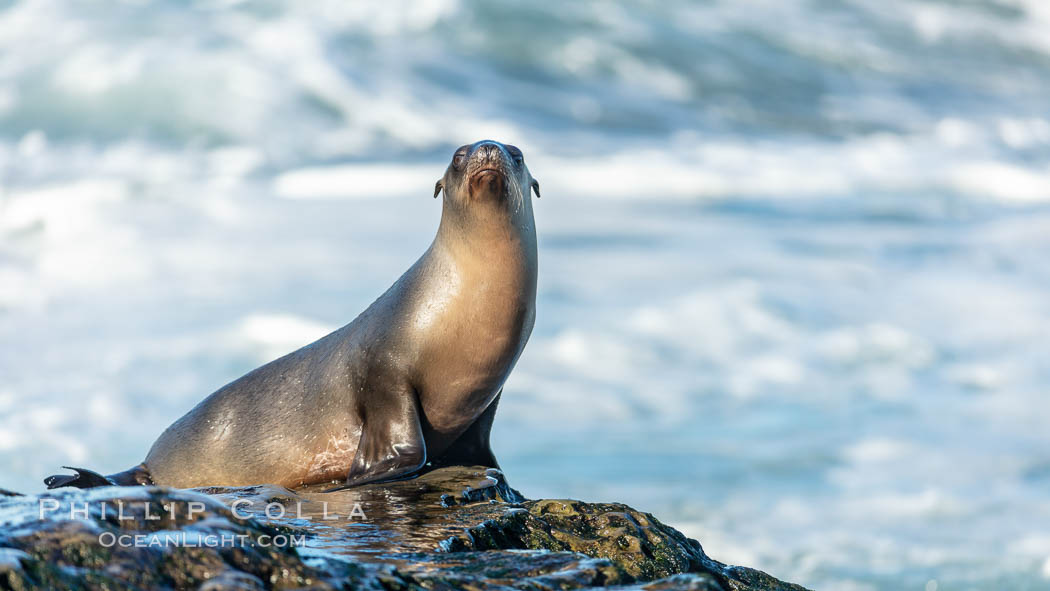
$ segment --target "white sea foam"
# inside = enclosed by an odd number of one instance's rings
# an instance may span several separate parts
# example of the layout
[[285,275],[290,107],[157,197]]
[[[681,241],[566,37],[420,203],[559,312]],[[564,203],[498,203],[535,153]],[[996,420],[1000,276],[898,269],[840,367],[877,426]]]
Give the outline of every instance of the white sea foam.
[[332,328],[311,320],[287,314],[259,314],[246,317],[240,322],[234,337],[245,341],[249,345],[263,348],[259,357],[264,362],[306,345],[331,332]]
[[394,163],[379,165],[353,165],[334,167],[300,169],[281,174],[274,180],[274,190],[280,196],[294,199],[343,197],[360,198],[407,195],[425,193],[440,176],[438,165],[411,167]]
[[[530,167],[542,172],[545,191],[553,195],[567,195],[605,199],[672,200],[705,198],[758,197],[825,197],[840,198],[859,193],[899,191],[931,191],[952,192],[1011,203],[1050,201],[1050,165],[1030,166],[953,154],[952,146],[967,141],[962,130],[947,130],[941,124],[927,136],[914,138],[889,136],[860,140],[844,145],[762,145],[710,142],[694,138],[675,142],[673,146],[632,150],[596,157],[570,157],[539,152],[529,155]],[[288,198],[352,198],[423,193],[446,162],[436,161],[416,166],[393,163],[362,164],[304,168],[283,173],[274,180],[276,193]]]

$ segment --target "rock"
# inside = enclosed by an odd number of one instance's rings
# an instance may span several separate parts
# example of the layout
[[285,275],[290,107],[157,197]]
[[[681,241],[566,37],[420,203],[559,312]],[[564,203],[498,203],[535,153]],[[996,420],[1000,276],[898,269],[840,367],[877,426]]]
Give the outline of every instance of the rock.
[[155,487],[107,487],[83,491],[76,489],[53,491],[37,496],[10,497],[0,500],[0,589],[195,589],[206,583],[210,589],[305,589],[338,589],[346,578],[369,579],[363,571],[353,573],[308,567],[294,548],[271,543],[279,536],[305,535],[289,527],[266,525],[255,520],[238,518],[221,502],[196,492]]
[[709,591],[802,590],[753,569],[728,566],[707,557],[700,544],[645,513],[620,504],[594,504],[569,500],[528,501],[509,486],[499,470],[456,467],[439,469],[415,479],[328,493],[318,486],[293,491],[276,486],[226,487],[180,490],[158,487],[109,487],[85,490],[67,489],[27,496],[0,496],[0,589],[185,589],[218,590],[367,588],[376,590],[499,589],[573,589],[615,585],[650,591],[689,589]]

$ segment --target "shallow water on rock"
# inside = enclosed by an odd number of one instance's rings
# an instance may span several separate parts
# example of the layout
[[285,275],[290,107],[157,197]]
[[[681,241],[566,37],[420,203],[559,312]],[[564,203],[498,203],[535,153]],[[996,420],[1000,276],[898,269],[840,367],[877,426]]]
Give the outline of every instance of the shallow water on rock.
[[[502,499],[494,489],[490,494],[492,504],[483,499],[478,502],[465,504],[455,499],[473,482],[475,490],[483,490],[494,485],[486,476],[484,467],[467,472],[460,469],[435,471],[416,479],[392,483],[373,484],[335,492],[323,492],[332,485],[306,487],[292,490],[274,486],[232,487],[212,487],[197,489],[233,507],[235,502],[238,510],[266,522],[286,525],[309,532],[313,536],[306,547],[332,553],[370,559],[394,559],[401,554],[437,551],[444,540],[462,533],[468,526],[502,515],[507,504],[495,502]],[[449,502],[460,505],[451,512]]]

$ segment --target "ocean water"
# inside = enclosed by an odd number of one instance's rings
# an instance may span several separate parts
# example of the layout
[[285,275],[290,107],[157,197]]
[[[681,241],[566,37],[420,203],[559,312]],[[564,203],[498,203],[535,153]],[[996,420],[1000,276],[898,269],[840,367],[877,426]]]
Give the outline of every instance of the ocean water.
[[220,385],[351,320],[411,264],[433,237],[441,207],[431,191],[456,146],[489,137],[521,146],[544,195],[536,204],[541,261],[537,328],[505,391],[494,430],[494,447],[512,482],[530,496],[628,502],[700,540],[710,555],[821,590],[1050,589],[1050,4],[1041,0],[582,2],[65,2],[0,0],[0,487],[32,492],[61,464],[117,471],[138,462],[163,428]]

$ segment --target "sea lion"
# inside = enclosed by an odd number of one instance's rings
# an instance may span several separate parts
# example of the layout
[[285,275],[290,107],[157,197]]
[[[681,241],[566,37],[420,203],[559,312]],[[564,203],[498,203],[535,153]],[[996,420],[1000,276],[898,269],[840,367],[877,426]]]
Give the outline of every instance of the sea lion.
[[434,466],[458,464],[499,467],[489,445],[489,432],[504,383],[523,350],[534,326],[537,271],[537,245],[530,189],[539,197],[539,185],[529,172],[519,148],[487,140],[460,147],[435,187],[434,198],[443,193],[442,213],[436,237],[423,255],[383,294],[351,323],[304,347],[256,369],[215,391],[161,434],[141,465],[107,477],[84,469],[44,480],[48,487],[153,484],[185,488],[215,485],[232,486],[271,483],[288,487],[343,481],[341,488],[409,477]]

